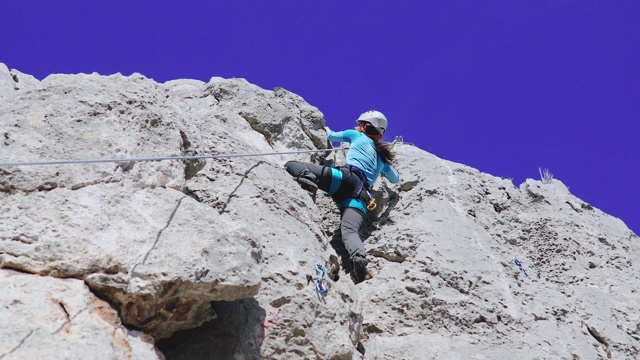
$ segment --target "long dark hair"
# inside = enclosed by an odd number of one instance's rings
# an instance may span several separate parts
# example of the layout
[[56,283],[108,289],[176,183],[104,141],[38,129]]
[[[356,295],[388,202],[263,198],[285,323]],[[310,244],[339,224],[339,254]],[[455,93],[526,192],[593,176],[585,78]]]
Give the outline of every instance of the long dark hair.
[[392,165],[393,161],[395,157],[395,154],[392,150],[391,144],[382,142],[381,139],[382,135],[376,127],[369,123],[365,123],[364,128],[364,133],[368,136],[373,140],[376,147],[377,154],[381,157],[382,161],[387,164]]

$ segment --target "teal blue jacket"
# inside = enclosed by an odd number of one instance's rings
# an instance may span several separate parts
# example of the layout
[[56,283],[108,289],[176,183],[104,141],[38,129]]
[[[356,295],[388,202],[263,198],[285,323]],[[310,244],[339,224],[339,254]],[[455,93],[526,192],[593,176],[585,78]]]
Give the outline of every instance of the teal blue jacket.
[[[348,130],[337,132],[329,130],[327,134],[328,140],[334,142],[346,142],[350,143],[350,148],[347,154],[346,164],[355,166],[362,170],[367,178],[372,188],[380,173],[391,182],[396,184],[399,180],[399,176],[391,165],[384,163],[381,158],[377,153],[374,141],[363,133],[353,130]],[[348,206],[357,208],[366,213],[366,208],[361,200],[346,202],[337,205],[340,207]]]

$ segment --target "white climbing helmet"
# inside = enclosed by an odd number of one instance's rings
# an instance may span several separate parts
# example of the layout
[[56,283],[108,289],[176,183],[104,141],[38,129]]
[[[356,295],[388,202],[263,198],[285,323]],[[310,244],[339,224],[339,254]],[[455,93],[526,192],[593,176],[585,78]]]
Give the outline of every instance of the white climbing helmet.
[[375,127],[382,133],[386,132],[386,127],[387,129],[388,122],[385,115],[378,111],[372,110],[364,113],[359,116],[357,123],[366,122],[371,123]]

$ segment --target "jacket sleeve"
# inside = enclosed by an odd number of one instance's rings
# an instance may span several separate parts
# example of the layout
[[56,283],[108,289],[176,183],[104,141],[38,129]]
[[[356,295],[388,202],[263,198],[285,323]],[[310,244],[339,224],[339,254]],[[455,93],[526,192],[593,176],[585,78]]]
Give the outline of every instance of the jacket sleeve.
[[388,179],[391,183],[398,183],[399,181],[399,177],[395,170],[394,170],[392,166],[385,164],[382,171],[383,176]]
[[327,134],[327,139],[332,142],[347,142],[351,143],[359,133],[357,131],[353,130],[348,130],[337,132],[332,131],[330,130]]

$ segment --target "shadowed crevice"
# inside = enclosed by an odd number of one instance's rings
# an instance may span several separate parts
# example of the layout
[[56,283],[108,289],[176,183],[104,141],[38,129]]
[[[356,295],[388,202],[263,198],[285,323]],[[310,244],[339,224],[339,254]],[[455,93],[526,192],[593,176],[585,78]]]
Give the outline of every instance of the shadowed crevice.
[[167,360],[178,359],[184,360],[215,359],[231,359],[235,358],[250,359],[260,359],[262,346],[265,340],[269,326],[276,326],[265,321],[267,312],[259,305],[258,301],[252,298],[233,301],[217,301],[211,303],[211,311],[215,312],[216,318],[196,328],[177,332],[171,337],[160,340],[157,344],[158,349],[163,353]]

